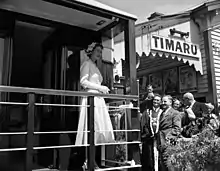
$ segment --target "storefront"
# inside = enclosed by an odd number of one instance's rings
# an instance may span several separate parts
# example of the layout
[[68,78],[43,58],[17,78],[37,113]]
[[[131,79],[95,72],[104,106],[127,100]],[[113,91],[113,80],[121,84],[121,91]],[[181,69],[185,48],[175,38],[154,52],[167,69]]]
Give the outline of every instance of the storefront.
[[146,92],[146,86],[150,83],[153,87],[155,92],[161,94],[169,94],[173,96],[178,96],[185,92],[189,92],[188,91],[196,93],[196,97],[197,95],[202,92],[201,87],[198,87],[198,80],[202,78],[203,73],[201,59],[201,55],[199,45],[195,44],[176,38],[168,37],[164,37],[160,35],[156,35],[152,34],[150,38],[150,53],[146,56],[141,58],[140,63],[138,70],[138,76],[140,80],[140,93],[142,94]]
[[[211,44],[214,40],[215,44],[215,49],[218,49],[219,37],[218,29],[215,28],[211,36],[210,28],[218,23],[219,15],[218,10],[220,2],[216,1],[211,1],[213,2],[204,3],[187,11],[170,15],[165,15],[157,13],[153,13],[147,22],[136,25],[136,52],[140,59],[140,64],[137,69],[137,76],[139,79],[139,86],[140,94],[144,95],[146,92],[146,88],[148,84],[152,84],[155,92],[162,94],[169,94],[176,97],[182,97],[183,93],[188,92],[192,92],[197,100],[203,102],[209,102],[214,103],[217,108],[217,100],[218,78],[218,58]],[[117,43],[117,51],[114,56],[118,59],[123,59],[123,53],[120,49],[124,46],[123,37],[118,36]],[[201,10],[207,10],[206,13],[201,14]],[[208,38],[206,34],[210,34]]]

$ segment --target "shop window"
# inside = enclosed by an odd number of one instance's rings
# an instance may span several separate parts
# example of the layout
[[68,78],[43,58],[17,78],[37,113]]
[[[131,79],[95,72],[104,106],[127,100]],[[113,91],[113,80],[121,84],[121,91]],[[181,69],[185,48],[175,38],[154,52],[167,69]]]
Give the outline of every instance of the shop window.
[[199,98],[195,98],[195,100],[202,103],[206,103],[206,97],[197,97]]

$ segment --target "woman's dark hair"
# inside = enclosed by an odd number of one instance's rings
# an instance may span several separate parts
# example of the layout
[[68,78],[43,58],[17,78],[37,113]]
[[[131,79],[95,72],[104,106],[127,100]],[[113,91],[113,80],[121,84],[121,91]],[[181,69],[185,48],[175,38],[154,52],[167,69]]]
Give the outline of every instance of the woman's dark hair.
[[87,56],[90,57],[91,57],[92,53],[96,47],[100,47],[102,50],[104,48],[102,44],[97,42],[93,42],[91,45],[90,44],[86,50]]

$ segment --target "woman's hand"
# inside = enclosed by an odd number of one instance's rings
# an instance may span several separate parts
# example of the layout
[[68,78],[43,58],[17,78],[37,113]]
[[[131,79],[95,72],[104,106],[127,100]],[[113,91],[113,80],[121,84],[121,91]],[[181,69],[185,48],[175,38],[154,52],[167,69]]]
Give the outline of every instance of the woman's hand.
[[101,88],[102,89],[98,90],[105,94],[108,94],[110,90],[109,88],[105,86],[101,86]]

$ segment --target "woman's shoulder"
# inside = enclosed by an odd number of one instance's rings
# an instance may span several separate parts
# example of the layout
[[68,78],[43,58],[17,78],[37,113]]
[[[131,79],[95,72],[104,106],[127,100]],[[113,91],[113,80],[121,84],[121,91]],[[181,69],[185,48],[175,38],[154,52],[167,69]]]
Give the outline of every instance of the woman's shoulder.
[[89,58],[85,60],[82,64],[90,64],[91,62],[91,60]]
[[91,61],[92,60],[88,59],[86,60],[81,64],[81,68],[84,67],[90,67],[91,65]]

